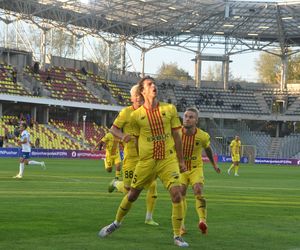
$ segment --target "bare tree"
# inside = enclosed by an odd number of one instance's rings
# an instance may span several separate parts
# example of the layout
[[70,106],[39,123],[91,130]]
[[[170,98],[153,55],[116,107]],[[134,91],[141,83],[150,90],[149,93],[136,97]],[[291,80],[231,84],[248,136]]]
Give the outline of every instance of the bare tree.
[[163,63],[157,72],[157,78],[160,79],[165,79],[184,80],[191,80],[192,78],[189,74],[188,72],[183,69],[178,67],[177,63],[172,63],[166,64],[168,63]]

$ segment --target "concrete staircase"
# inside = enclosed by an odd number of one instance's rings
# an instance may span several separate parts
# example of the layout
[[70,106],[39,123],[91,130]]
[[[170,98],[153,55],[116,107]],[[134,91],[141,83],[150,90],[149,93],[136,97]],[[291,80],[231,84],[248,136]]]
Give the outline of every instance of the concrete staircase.
[[261,106],[262,112],[262,113],[266,114],[270,114],[270,108],[269,108],[265,99],[262,93],[258,92],[255,92],[254,95],[256,100],[259,105],[260,108]]
[[274,137],[273,137],[271,141],[270,147],[269,150],[267,157],[270,158],[277,158],[279,154],[282,138]]
[[44,126],[56,134],[61,134],[63,136],[68,138],[72,141],[80,144],[82,148],[80,149],[88,149],[91,147],[87,144],[85,142],[84,144],[82,140],[78,140],[68,134],[69,133],[63,132],[55,127],[49,124],[48,124]]

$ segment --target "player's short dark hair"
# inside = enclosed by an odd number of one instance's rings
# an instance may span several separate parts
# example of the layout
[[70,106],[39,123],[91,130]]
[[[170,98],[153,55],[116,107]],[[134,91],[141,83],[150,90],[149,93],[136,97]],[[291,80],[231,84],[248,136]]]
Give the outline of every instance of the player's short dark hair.
[[22,126],[26,129],[27,128],[27,124],[23,122],[20,124],[20,128]]

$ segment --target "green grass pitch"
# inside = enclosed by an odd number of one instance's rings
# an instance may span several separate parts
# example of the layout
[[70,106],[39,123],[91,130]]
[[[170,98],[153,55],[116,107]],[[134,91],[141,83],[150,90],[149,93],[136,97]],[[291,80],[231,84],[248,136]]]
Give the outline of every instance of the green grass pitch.
[[[18,159],[1,159],[0,161],[0,249],[10,250],[15,249],[73,249],[98,249],[150,250],[157,249],[178,249],[173,243],[171,225],[171,205],[168,193],[164,189],[159,180],[159,193],[154,218],[161,226],[153,227],[144,224],[145,210],[145,195],[144,191],[124,221],[120,229],[105,239],[98,238],[97,233],[101,227],[113,221],[117,207],[122,197],[120,193],[107,193],[107,186],[114,175],[105,172],[102,161],[85,160],[45,159],[48,169],[44,171],[38,166],[31,166],[26,168],[23,180],[11,179],[18,171]],[[293,250],[300,249],[300,167],[249,165],[242,164],[239,177],[229,176],[226,171],[229,164],[220,165],[222,171],[221,175],[216,174],[210,165],[205,165],[205,194],[208,206],[208,235],[203,236],[197,228],[198,219],[194,207],[194,198],[190,189],[188,197],[188,214],[186,223],[188,232],[184,238],[190,245],[190,249],[226,249],[230,250],[251,249]]]

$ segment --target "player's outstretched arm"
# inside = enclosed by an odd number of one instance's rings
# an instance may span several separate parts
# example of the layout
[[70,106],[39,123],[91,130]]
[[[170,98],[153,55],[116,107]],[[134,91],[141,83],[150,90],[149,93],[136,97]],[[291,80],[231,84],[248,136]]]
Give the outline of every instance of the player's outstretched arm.
[[215,170],[218,174],[219,173],[222,171],[220,169],[215,162],[213,156],[213,151],[211,147],[209,145],[205,150],[206,154]]

